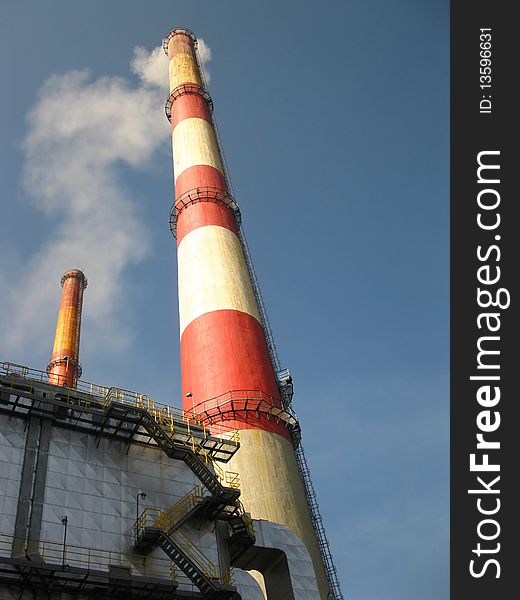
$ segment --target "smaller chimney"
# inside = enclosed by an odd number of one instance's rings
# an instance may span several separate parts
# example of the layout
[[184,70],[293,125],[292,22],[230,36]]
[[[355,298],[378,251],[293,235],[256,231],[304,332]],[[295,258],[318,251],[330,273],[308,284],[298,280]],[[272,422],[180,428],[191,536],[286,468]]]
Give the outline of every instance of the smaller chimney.
[[71,269],[64,274],[61,281],[63,290],[57,323],[52,357],[47,367],[47,372],[49,376],[49,383],[71,387],[76,387],[77,381],[81,376],[81,367],[79,361],[79,355],[80,335],[83,293],[87,286],[87,280],[84,274],[78,269]]

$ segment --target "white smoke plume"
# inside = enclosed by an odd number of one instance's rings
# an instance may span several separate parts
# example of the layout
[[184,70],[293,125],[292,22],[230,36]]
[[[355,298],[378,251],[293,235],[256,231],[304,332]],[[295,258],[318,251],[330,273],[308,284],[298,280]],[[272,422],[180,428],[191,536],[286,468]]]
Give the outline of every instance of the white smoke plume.
[[206,43],[203,38],[198,38],[198,50],[200,61],[201,61],[206,83],[210,84],[211,77],[210,73],[207,67],[207,63],[212,60],[212,51],[210,47]]
[[168,75],[168,61],[162,47],[157,47],[149,53],[144,47],[135,47],[134,54],[131,64],[132,71],[146,84],[162,88],[167,92],[169,88]]
[[138,207],[145,199],[134,197],[121,178],[122,166],[138,168],[150,162],[160,148],[167,145],[169,130],[163,109],[168,85],[167,59],[160,47],[149,52],[137,47],[130,66],[138,78],[137,86],[120,77],[92,78],[87,71],[74,71],[61,75],[52,75],[44,84],[28,117],[28,132],[24,141],[25,162],[22,180],[34,207],[40,212],[40,247],[31,255],[22,259],[23,243],[18,252],[16,270],[0,263],[0,291],[3,295],[0,331],[3,356],[36,356],[50,353],[59,299],[59,279],[70,266],[83,269],[90,282],[85,298],[89,342],[113,349],[126,345],[130,338],[121,318],[125,306],[122,281],[127,267],[144,259],[151,251],[151,236],[140,221]]
[[[134,54],[131,64],[132,69],[142,81],[150,85],[156,86],[168,92],[168,64],[161,46],[149,52],[144,47],[135,47]],[[209,83],[210,79],[210,74],[207,68],[207,63],[213,59],[212,51],[203,38],[198,38],[197,43],[199,57],[204,71],[206,82]]]

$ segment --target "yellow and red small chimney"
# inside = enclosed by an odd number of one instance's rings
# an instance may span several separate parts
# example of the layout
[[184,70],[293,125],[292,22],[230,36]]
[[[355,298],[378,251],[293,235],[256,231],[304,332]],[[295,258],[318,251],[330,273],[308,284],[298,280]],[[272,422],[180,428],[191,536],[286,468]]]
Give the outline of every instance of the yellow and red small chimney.
[[81,369],[79,358],[80,335],[83,297],[83,293],[87,286],[87,280],[84,274],[79,269],[70,269],[63,276],[61,281],[62,289],[62,294],[56,329],[55,337],[52,355],[47,367],[47,371],[49,375],[49,383],[62,386],[75,387],[78,379],[81,375]]

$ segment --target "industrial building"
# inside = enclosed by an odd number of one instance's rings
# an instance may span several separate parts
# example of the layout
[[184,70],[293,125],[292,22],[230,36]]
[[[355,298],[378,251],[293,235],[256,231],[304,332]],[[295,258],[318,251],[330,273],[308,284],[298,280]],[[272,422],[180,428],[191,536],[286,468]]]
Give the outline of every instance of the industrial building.
[[170,228],[177,241],[180,332],[183,406],[181,410],[151,399],[145,394],[82,381],[79,357],[82,306],[87,279],[77,268],[65,272],[53,352],[46,372],[6,362],[0,363],[0,598],[119,598],[201,598],[257,600],[343,599],[303,451],[300,427],[292,407],[293,381],[289,371],[281,367],[242,227],[239,208],[233,196],[194,35],[186,29],[173,29],[162,43],[169,62],[170,93],[165,112],[171,123],[176,197],[170,212]]

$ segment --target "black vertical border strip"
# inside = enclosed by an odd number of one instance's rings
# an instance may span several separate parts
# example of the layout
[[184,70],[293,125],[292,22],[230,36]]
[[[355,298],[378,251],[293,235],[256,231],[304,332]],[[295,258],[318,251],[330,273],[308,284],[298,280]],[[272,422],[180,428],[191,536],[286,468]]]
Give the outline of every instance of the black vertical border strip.
[[[517,85],[520,56],[517,44],[520,37],[518,25],[513,15],[515,3],[502,0],[451,0],[451,365],[451,599],[456,600],[498,600],[517,596],[520,580],[519,548],[520,472],[516,462],[520,460],[520,401],[516,376],[520,371],[520,356],[518,307],[519,303],[520,222],[515,221],[516,208],[520,205],[518,151],[516,147],[519,127],[518,104],[514,90]],[[477,327],[478,313],[500,311],[499,351],[501,400],[495,409],[500,412],[501,423],[497,431],[484,437],[501,442],[501,449],[488,451],[490,463],[500,463],[500,473],[471,473],[469,465],[470,453],[483,454],[476,449],[477,416],[484,408],[476,402],[476,391],[486,382],[471,382],[469,376],[493,373],[477,369],[477,339],[486,333]],[[479,102],[487,91],[480,88],[480,28],[492,28],[492,114],[479,114]],[[480,230],[477,223],[477,194],[484,187],[494,187],[500,194],[500,227],[493,232]],[[500,185],[483,186],[477,183],[477,156],[480,151],[500,150]],[[482,506],[492,508],[498,496],[502,505],[496,516],[481,515],[477,508],[478,495],[468,494],[468,489],[478,489],[477,475],[488,482],[500,474],[499,495],[482,495]],[[477,301],[478,286],[493,291],[500,287],[509,289],[512,304],[505,310],[479,308]],[[501,267],[501,280],[494,286],[482,286],[477,279],[477,269],[484,264]],[[500,535],[494,540],[480,540],[477,531],[479,521],[494,517],[500,525]],[[477,259],[477,245],[485,249],[493,244],[500,245],[500,261],[495,263],[496,253],[486,263]],[[481,572],[487,558],[499,560],[500,578],[495,566],[489,564],[481,578],[472,577],[469,570],[470,560],[475,559],[475,571]],[[478,556],[473,552],[479,542],[484,549],[494,550],[500,542],[499,552]],[[487,535],[493,535],[493,525],[488,524],[481,530]]]

